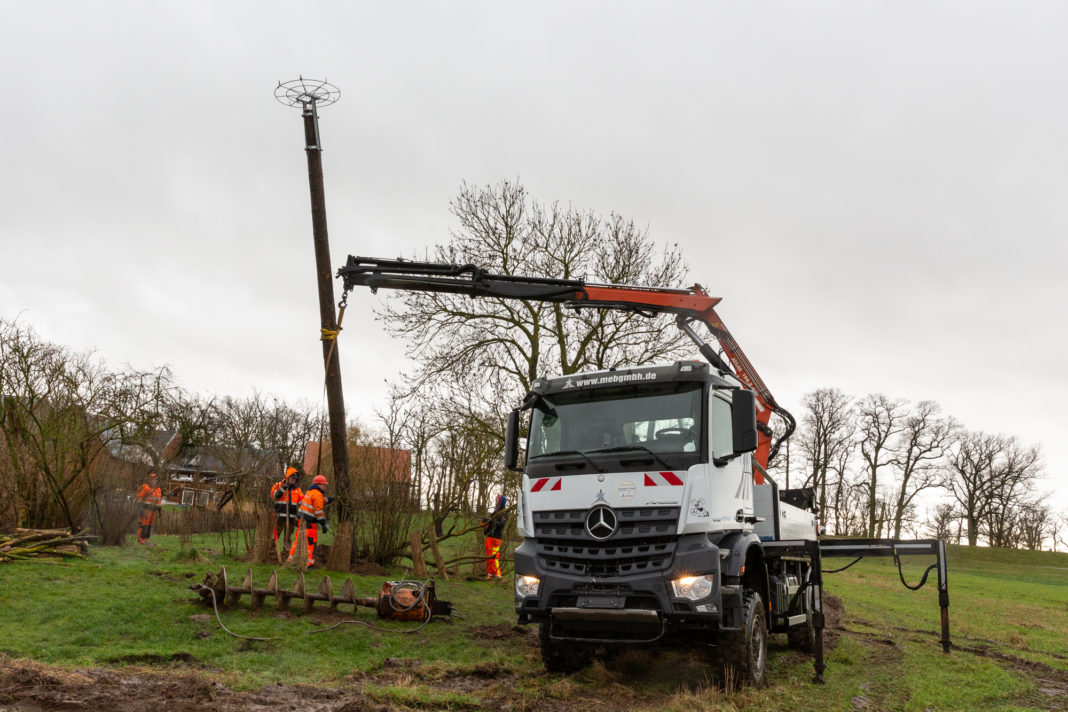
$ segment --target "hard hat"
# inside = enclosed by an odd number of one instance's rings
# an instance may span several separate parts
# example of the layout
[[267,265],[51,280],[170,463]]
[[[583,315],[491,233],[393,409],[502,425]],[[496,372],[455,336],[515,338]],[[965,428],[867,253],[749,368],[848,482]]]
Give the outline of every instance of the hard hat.
[[328,484],[326,477],[322,475],[317,475],[313,480],[313,484],[326,485]]
[[285,477],[295,476],[300,474],[296,468],[290,466],[286,468]]

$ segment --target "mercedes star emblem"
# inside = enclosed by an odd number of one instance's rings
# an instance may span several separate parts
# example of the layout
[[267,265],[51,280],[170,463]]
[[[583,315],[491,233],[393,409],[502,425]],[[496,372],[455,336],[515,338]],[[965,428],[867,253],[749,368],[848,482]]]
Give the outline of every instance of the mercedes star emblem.
[[600,505],[592,508],[587,515],[585,523],[587,533],[593,538],[599,541],[602,541],[610,537],[616,529],[617,525],[617,517],[612,509],[604,505]]

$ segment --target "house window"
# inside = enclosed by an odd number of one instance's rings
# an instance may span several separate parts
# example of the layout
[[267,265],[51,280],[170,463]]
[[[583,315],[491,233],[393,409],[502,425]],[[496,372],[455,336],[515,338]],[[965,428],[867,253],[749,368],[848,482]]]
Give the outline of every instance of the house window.
[[182,491],[181,502],[182,506],[189,506],[193,505],[194,501],[195,492],[187,489]]
[[198,505],[203,507],[208,505],[209,497],[210,492],[204,491],[200,491],[198,499]]

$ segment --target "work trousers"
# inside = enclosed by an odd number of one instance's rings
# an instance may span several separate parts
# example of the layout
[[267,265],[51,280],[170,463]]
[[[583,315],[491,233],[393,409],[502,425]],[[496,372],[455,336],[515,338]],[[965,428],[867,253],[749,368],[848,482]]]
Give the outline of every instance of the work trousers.
[[151,534],[151,529],[156,519],[157,513],[156,509],[145,509],[142,514],[139,520],[138,537],[138,542],[143,544],[147,542]]
[[501,577],[501,571],[499,553],[502,542],[500,538],[491,537],[487,536],[485,540],[485,551],[486,559],[487,577]]
[[[274,541],[278,542],[280,532],[284,537],[286,529],[286,517],[284,516],[276,516],[275,524],[273,532]],[[299,521],[295,519],[290,520],[289,529],[290,536],[294,536],[297,533]],[[285,541],[283,545],[288,545],[289,541]]]

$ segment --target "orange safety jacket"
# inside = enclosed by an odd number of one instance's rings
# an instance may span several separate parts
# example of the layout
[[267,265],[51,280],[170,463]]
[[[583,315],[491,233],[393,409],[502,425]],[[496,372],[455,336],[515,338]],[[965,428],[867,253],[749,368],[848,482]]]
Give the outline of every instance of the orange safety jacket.
[[309,524],[317,524],[322,525],[326,524],[325,510],[325,500],[321,490],[314,486],[305,493],[300,505],[299,512],[301,517]]
[[137,495],[137,500],[146,505],[157,507],[161,506],[162,501],[161,488],[157,486],[153,488],[148,484],[143,484]]
[[274,505],[274,510],[277,517],[286,517],[288,510],[289,518],[295,520],[299,518],[299,506],[305,495],[298,486],[286,491],[284,480],[273,484],[270,495]]

